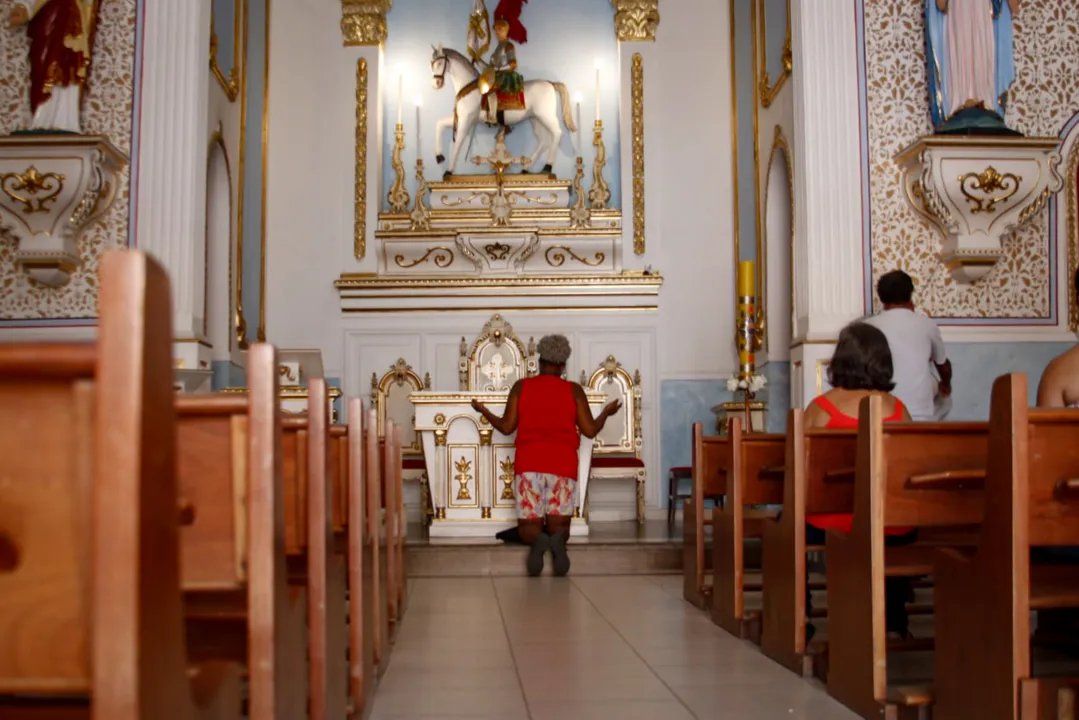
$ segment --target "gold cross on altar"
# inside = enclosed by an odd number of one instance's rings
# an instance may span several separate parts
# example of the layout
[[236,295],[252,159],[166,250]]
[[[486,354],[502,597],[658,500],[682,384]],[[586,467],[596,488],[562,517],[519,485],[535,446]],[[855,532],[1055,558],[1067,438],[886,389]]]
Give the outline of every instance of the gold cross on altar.
[[489,156],[474,156],[470,161],[476,165],[488,165],[494,170],[498,184],[501,185],[505,171],[515,165],[525,166],[531,163],[531,157],[516,157],[509,154],[504,138],[504,133],[500,132],[496,137],[496,143],[495,148]]

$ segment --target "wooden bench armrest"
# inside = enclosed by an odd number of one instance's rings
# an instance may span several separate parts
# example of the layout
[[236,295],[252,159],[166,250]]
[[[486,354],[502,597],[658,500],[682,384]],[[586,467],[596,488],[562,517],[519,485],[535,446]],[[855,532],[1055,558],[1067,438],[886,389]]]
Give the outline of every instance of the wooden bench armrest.
[[854,482],[855,476],[855,468],[839,468],[841,469],[829,470],[823,474],[823,482],[830,484],[850,484]]
[[784,480],[785,472],[784,466],[769,466],[765,467],[762,467],[758,473],[758,479],[764,481],[774,481],[781,482]]
[[932,473],[928,473],[910,476],[907,482],[908,486],[914,489],[923,490],[939,489],[944,490],[974,490],[984,488],[986,473],[984,469],[969,469],[967,470],[950,470]]

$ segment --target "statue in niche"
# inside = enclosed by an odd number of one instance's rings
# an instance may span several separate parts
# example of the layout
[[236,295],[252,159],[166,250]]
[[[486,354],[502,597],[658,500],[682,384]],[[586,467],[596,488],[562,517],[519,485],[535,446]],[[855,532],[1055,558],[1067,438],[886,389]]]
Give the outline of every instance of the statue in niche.
[[443,178],[453,175],[461,153],[481,119],[489,126],[498,126],[501,137],[519,123],[531,120],[539,145],[529,159],[528,168],[534,167],[541,157],[545,158],[543,173],[551,174],[562,135],[562,123],[571,133],[576,131],[568,89],[564,83],[542,80],[524,81],[516,71],[516,44],[527,41],[527,33],[519,19],[525,0],[502,0],[496,9],[494,29],[499,40],[488,63],[481,58],[491,42],[486,31],[487,12],[483,0],[476,0],[469,20],[468,49],[471,59],[458,51],[440,46],[432,48],[431,66],[433,87],[441,90],[448,75],[456,97],[453,116],[439,120],[436,126],[436,160],[441,164],[448,160],[442,151],[442,134],[444,129],[453,128],[453,146]]
[[16,0],[9,19],[11,27],[27,26],[30,43],[31,86],[30,91],[33,116],[30,132],[81,134],[81,108],[90,71],[99,0]]
[[1004,125],[1003,117],[1007,106],[1009,90],[1015,78],[1012,19],[1018,10],[1019,0],[926,0],[925,20],[930,110],[936,134],[989,135],[1019,135]]

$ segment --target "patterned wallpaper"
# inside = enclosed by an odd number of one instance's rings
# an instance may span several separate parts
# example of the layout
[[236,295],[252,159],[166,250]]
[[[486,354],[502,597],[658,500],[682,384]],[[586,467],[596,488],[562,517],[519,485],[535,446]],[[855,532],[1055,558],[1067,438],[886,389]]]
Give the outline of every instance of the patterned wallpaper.
[[[895,153],[918,137],[930,132],[925,64],[923,0],[864,0],[861,4],[864,13],[872,241],[871,255],[873,286],[878,276],[899,266],[915,277],[919,290],[917,301],[930,315],[942,318],[1048,318],[1051,314],[1049,213],[1043,211],[1027,226],[1005,239],[1003,258],[987,277],[975,285],[957,285],[936,257],[940,244],[939,234],[908,205],[903,194],[901,174],[892,159]],[[1015,22],[1016,77],[1007,119],[1009,125],[1031,136],[1057,136],[1079,108],[1079,3],[1056,0],[1022,0]]]
[[[104,248],[127,245],[129,210],[129,166],[122,173],[120,191],[108,213],[85,231],[79,243],[83,264],[65,287],[54,289],[38,285],[14,267],[13,258],[16,242],[0,234],[0,320],[94,318],[97,313],[97,257]],[[134,57],[136,26],[136,0],[109,0],[101,3],[89,90],[83,114],[84,133],[104,135],[126,155],[130,156],[132,134]],[[1,27],[0,32],[0,136],[27,127],[30,121],[28,43],[25,31]]]

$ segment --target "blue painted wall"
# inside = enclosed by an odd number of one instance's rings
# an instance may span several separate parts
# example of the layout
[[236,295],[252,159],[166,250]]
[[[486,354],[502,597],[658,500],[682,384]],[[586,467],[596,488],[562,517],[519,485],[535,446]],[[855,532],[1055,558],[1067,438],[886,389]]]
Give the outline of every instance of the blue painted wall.
[[246,373],[244,368],[235,364],[230,361],[225,360],[223,361],[213,361],[212,366],[212,370],[213,374],[211,387],[213,391],[219,391],[231,387],[246,387]]
[[268,0],[248,0],[246,23],[246,56],[242,87],[243,118],[244,130],[241,157],[242,208],[243,274],[242,302],[248,342],[265,339],[259,336],[259,322],[263,291],[261,285],[264,224],[263,192],[264,172],[263,143],[264,126],[263,119],[267,101],[266,82],[269,69],[267,60],[268,18]]
[[[739,260],[756,260],[757,218],[757,205],[755,171],[756,163],[754,114],[757,101],[757,85],[753,70],[755,26],[753,15],[753,2],[734,2],[734,26],[735,66],[734,73],[737,132],[737,171]],[[729,272],[732,278],[734,274],[733,267]]]
[[[950,343],[947,348],[954,370],[952,410],[947,419],[951,421],[984,421],[988,419],[990,395],[993,382],[1001,375],[1014,372],[1025,373],[1028,377],[1031,406],[1035,403],[1038,382],[1049,360],[1073,346],[1067,343]],[[692,465],[692,424],[702,422],[708,435],[715,433],[715,418],[710,409],[719,403],[734,399],[726,389],[726,377],[712,380],[666,380],[661,383],[660,409],[662,421],[660,436],[660,467],[664,484],[670,467]],[[760,370],[770,380],[767,389],[761,396],[769,405],[766,421],[767,432],[785,432],[790,393],[790,367],[788,363],[769,363]]]
[[[528,43],[517,47],[518,70],[526,80],[545,79],[566,83],[571,96],[581,94],[580,113],[581,137],[586,168],[585,191],[590,187],[597,61],[601,71],[601,108],[607,157],[605,177],[612,194],[612,206],[620,209],[620,140],[618,130],[620,91],[618,46],[613,30],[613,9],[609,0],[547,0],[525,4],[521,20],[528,32]],[[385,197],[395,178],[392,169],[393,130],[397,120],[397,77],[403,77],[403,121],[407,146],[403,154],[408,190],[414,195],[417,127],[415,98],[420,98],[420,144],[427,179],[438,179],[445,168],[435,163],[435,122],[453,114],[454,94],[448,80],[443,90],[434,90],[430,65],[433,44],[453,48],[467,55],[467,28],[474,0],[430,0],[396,3],[387,17],[388,37],[384,50],[382,195],[384,211],[389,209]],[[458,174],[478,172],[468,159],[477,155],[487,156],[494,147],[495,130],[481,125],[476,132],[470,150],[466,145],[456,169]],[[564,128],[554,168],[556,176],[571,180],[575,171],[575,136]],[[537,143],[529,125],[520,125],[506,139],[512,155],[532,155]],[[448,129],[443,136],[444,153],[449,157],[452,139]],[[497,0],[486,3],[493,20]]]
[[782,56],[787,34],[788,19],[787,6],[788,0],[763,0],[765,44],[762,53],[771,83],[774,84],[783,72]]
[[213,0],[212,6],[213,28],[218,44],[217,63],[224,76],[228,78],[235,65],[236,53],[236,26],[240,19],[239,15],[242,11],[240,7],[240,0]]

